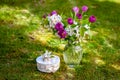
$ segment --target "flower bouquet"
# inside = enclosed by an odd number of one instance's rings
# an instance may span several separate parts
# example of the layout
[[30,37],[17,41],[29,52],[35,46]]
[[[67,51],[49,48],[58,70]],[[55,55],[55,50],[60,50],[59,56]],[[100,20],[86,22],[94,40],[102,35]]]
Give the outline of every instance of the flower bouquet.
[[82,49],[81,45],[84,40],[87,40],[91,38],[90,25],[96,21],[96,17],[93,15],[92,15],[88,17],[88,15],[86,15],[87,11],[88,11],[88,7],[86,6],[82,6],[81,11],[79,7],[76,6],[72,8],[72,12],[70,12],[71,17],[67,17],[63,15],[59,15],[55,10],[51,12],[51,13],[46,16],[45,14],[43,17],[44,23],[46,23],[48,25],[47,28],[51,29],[55,35],[57,35],[60,39],[65,40],[67,41],[66,48],[65,46],[63,57],[66,63],[70,65],[71,66],[73,66],[75,64],[79,64],[81,59],[82,59]]

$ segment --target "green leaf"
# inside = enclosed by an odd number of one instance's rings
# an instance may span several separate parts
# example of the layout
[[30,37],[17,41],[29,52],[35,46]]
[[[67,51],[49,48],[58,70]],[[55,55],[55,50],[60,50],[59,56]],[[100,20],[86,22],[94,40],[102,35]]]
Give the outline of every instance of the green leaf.
[[70,14],[73,19],[74,17],[74,15],[71,11]]

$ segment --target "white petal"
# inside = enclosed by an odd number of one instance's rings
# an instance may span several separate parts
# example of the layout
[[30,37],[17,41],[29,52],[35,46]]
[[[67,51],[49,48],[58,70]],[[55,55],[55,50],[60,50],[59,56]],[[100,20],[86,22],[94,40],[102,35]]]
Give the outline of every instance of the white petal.
[[74,24],[77,25],[77,23],[78,22],[74,21]]
[[84,27],[87,29],[91,28],[90,27],[90,26],[86,24]]

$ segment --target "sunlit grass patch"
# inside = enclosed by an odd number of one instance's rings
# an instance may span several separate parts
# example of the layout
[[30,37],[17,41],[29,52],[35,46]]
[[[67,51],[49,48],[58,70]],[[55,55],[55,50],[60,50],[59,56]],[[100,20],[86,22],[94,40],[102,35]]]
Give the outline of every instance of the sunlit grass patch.
[[98,65],[104,65],[106,63],[104,61],[98,58],[95,58],[95,63]]
[[53,35],[53,34],[50,30],[46,28],[41,26],[39,29],[29,34],[28,35],[33,39],[35,40],[33,41],[37,41],[43,46],[48,46],[46,47],[56,48],[56,50],[59,49],[60,50],[64,50],[65,44],[65,42],[61,40],[60,42],[59,37],[58,35],[57,37]]
[[25,9],[21,9],[17,7],[9,7],[6,5],[5,5],[1,7],[0,10],[0,18],[1,24],[4,24],[2,25],[7,24],[11,27],[17,27],[14,25],[22,25],[26,26],[33,25],[37,25],[41,22],[40,21],[39,17],[31,13],[29,10]]
[[111,66],[116,69],[119,70],[120,70],[120,64],[112,64]]
[[120,3],[120,0],[98,0],[101,1],[108,1],[118,3]]

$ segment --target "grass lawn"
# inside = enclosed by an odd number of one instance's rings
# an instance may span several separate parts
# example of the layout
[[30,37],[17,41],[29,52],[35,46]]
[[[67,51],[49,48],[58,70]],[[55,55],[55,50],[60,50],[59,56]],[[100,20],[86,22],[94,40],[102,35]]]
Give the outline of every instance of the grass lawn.
[[[118,0],[46,0],[42,3],[38,0],[1,0],[0,3],[0,80],[120,80],[120,1]],[[61,45],[59,38],[58,40],[54,35],[41,25],[42,18],[42,14],[51,12],[53,10],[57,10],[59,14],[60,13],[63,12],[63,14],[68,15],[71,10],[72,6],[78,6],[80,7],[84,5],[86,5],[89,7],[89,11],[87,13],[88,15],[93,14],[97,17],[97,21],[95,25],[92,26],[92,29],[95,33],[96,34],[88,44],[87,42],[84,46],[84,51],[82,60],[80,64],[80,65],[75,67],[75,70],[67,68],[66,64],[64,63],[62,53],[64,41]],[[60,69],[55,73],[46,74],[46,73],[39,72],[36,67],[36,63],[35,59],[45,51],[47,49],[53,52],[53,54],[60,56],[61,60],[61,62]]]

